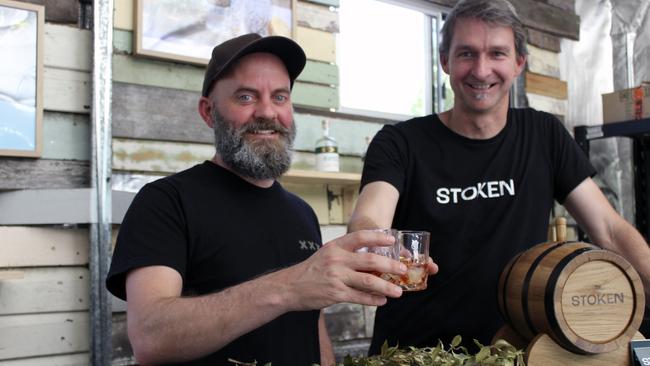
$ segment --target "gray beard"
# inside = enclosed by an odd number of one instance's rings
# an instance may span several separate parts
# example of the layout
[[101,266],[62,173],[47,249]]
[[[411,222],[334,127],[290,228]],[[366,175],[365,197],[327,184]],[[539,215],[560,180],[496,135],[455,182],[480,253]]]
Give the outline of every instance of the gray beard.
[[[291,164],[291,152],[296,133],[295,124],[293,120],[289,129],[272,121],[260,119],[243,125],[238,128],[233,128],[234,124],[224,118],[215,108],[212,116],[216,150],[224,163],[233,171],[241,176],[256,180],[276,179],[283,175],[289,168]],[[245,133],[257,130],[274,130],[282,136],[276,141],[249,141],[245,139]]]

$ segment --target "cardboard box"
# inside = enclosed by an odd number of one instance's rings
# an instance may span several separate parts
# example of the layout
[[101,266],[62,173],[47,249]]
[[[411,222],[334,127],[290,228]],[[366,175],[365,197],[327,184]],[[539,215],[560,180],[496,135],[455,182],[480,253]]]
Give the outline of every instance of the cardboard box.
[[650,82],[644,82],[639,86],[634,88],[617,91],[616,92],[602,95],[603,109],[603,123],[607,123],[625,121],[646,118],[650,118]]

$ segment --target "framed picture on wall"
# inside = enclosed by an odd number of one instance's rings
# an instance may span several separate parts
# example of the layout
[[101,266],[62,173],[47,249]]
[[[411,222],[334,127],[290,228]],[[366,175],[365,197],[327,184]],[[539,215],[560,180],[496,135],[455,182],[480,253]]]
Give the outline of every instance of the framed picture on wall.
[[295,0],[135,0],[134,54],[204,65],[208,63],[214,46],[233,37],[248,33],[258,33],[262,35],[278,35],[292,37],[295,26]]
[[43,76],[43,61],[44,7],[10,0],[0,0],[0,61],[0,155],[9,156],[17,156],[38,157],[41,153],[43,102],[42,94]]

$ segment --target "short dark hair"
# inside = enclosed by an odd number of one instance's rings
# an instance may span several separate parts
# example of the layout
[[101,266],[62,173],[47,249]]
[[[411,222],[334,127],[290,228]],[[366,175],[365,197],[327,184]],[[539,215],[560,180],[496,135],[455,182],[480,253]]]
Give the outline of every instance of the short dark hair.
[[442,40],[439,46],[439,53],[444,57],[448,56],[456,22],[460,18],[475,18],[487,23],[509,27],[513,30],[515,42],[515,49],[518,56],[524,56],[528,54],[526,36],[526,32],[521,21],[518,16],[514,7],[511,3],[506,0],[460,0],[453,8],[447,17],[441,31],[442,36]]

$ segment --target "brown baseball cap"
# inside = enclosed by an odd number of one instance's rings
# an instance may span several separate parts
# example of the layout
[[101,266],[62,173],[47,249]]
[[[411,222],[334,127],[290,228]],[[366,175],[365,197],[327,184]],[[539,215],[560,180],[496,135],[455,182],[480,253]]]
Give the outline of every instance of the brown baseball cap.
[[298,44],[289,38],[280,36],[270,36],[264,37],[255,33],[250,33],[226,41],[214,47],[211,59],[207,67],[204,79],[202,91],[202,96],[207,97],[213,83],[237,60],[246,55],[257,52],[266,52],[271,53],[279,57],[283,62],[288,72],[292,87],[294,81],[303,69],[306,63],[306,57],[304,52]]

